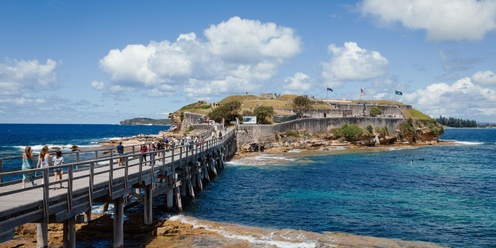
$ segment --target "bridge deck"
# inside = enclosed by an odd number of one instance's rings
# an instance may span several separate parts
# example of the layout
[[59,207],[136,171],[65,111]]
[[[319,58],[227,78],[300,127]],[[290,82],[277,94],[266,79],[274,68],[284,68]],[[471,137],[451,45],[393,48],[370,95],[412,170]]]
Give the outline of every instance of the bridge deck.
[[[170,151],[165,153],[165,158],[155,157],[155,165],[146,164],[141,159],[141,153],[128,154],[124,156],[128,166],[117,166],[117,157],[110,156],[98,159],[63,165],[64,172],[61,189],[53,190],[53,186],[59,186],[59,182],[53,182],[53,176],[49,173],[54,167],[32,170],[44,175],[34,181],[38,184],[32,187],[30,182],[26,182],[26,188],[22,188],[21,182],[0,184],[0,243],[13,237],[13,228],[19,225],[31,222],[39,222],[48,220],[52,222],[61,222],[78,214],[90,210],[93,202],[102,201],[108,201],[134,193],[137,189],[152,184],[152,191],[163,192],[179,187],[184,180],[189,180],[193,174],[197,175],[206,172],[208,163],[198,163],[210,154],[221,151],[225,142],[234,135],[230,135],[222,140],[207,140],[199,146],[192,149],[184,147],[176,148],[174,154]],[[188,178],[178,178],[178,170],[188,170]],[[0,176],[21,175],[22,171],[0,173]],[[158,178],[164,178],[163,182]],[[144,155],[149,157],[149,153]]]

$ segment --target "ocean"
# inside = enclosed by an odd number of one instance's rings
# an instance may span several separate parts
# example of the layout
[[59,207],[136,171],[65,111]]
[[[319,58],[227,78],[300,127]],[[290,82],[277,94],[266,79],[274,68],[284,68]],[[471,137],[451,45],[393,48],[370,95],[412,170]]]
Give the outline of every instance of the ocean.
[[[46,145],[50,147],[59,147],[64,154],[65,161],[70,163],[73,158],[69,154],[73,145],[77,146],[84,149],[100,148],[99,142],[105,140],[125,138],[140,135],[157,134],[161,131],[169,129],[169,126],[137,126],[98,124],[0,124],[0,158],[13,157],[20,157],[24,151],[25,146],[31,146],[35,154],[39,153],[42,147]],[[9,171],[19,169],[22,162],[21,160],[4,160],[3,171]]]
[[451,146],[393,147],[384,152],[373,152],[366,149],[359,152],[347,152],[340,149],[307,156],[299,156],[295,153],[282,156],[264,155],[229,163],[219,177],[206,188],[190,206],[184,215],[198,219],[275,229],[290,229],[320,233],[331,232],[342,232],[379,237],[431,242],[450,247],[496,247],[496,129],[447,129],[441,139],[455,141]]
[[[340,148],[310,153],[298,150],[278,155],[261,153],[251,157],[228,162],[219,176],[206,185],[203,191],[196,194],[196,199],[191,201],[182,214],[173,217],[196,225],[208,223],[235,225],[239,228],[255,227],[270,231],[262,232],[262,238],[244,234],[241,238],[250,242],[256,247],[319,247],[319,237],[311,240],[303,238],[308,232],[324,235],[329,232],[340,232],[386,238],[428,242],[451,247],[496,247],[496,129],[446,129],[441,139],[454,141],[448,145],[416,147],[410,146],[390,147],[380,152],[374,149],[362,149],[356,151]],[[105,139],[157,133],[164,127],[152,126],[0,124],[0,157],[20,155],[25,144],[37,147],[47,144],[68,147],[73,145],[84,146],[98,146],[98,141]],[[273,230],[292,230],[284,234],[283,241],[276,243]],[[171,213],[162,212],[154,206],[154,216],[170,216]],[[233,239],[241,237],[227,232],[224,226],[223,233]],[[200,241],[193,241],[193,246],[209,247]],[[97,244],[111,245],[111,241]]]

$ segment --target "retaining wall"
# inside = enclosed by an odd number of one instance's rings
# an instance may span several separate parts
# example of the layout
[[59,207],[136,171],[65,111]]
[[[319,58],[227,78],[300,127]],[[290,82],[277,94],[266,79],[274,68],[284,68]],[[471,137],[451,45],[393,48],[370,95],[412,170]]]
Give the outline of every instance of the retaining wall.
[[254,142],[258,142],[261,139],[269,137],[274,137],[275,132],[284,132],[287,130],[305,130],[309,133],[317,133],[328,132],[334,128],[339,128],[346,124],[356,124],[363,127],[370,125],[374,126],[376,128],[382,128],[386,126],[390,132],[394,131],[400,123],[405,120],[402,118],[391,118],[369,117],[343,117],[339,118],[305,118],[272,125],[258,125],[242,124],[238,126],[238,131],[244,131],[249,133]]

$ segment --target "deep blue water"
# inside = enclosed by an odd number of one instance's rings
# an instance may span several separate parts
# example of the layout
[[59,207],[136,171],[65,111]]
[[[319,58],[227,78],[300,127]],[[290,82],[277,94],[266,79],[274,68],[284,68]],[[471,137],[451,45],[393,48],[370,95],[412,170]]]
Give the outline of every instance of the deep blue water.
[[287,228],[317,232],[343,232],[381,237],[432,242],[453,247],[496,247],[496,129],[447,129],[442,139],[457,140],[456,145],[444,146],[435,146],[378,152],[328,155],[308,157],[288,163],[284,166],[255,166],[229,165],[198,197],[192,204],[186,214],[194,217],[215,221],[274,228]]

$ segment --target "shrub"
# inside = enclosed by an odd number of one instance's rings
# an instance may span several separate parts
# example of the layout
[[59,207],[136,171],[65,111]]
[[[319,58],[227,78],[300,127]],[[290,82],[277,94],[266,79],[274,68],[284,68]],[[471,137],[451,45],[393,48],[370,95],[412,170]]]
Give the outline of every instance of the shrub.
[[374,135],[374,128],[370,123],[367,127],[367,131],[371,134]]
[[286,130],[285,134],[287,135],[285,136],[291,137],[289,136],[298,137],[296,138],[300,137],[299,133],[295,130]]
[[382,114],[382,113],[381,109],[375,106],[373,107],[372,107],[370,111],[370,115],[373,117],[375,117]]
[[347,141],[355,141],[357,140],[359,136],[364,134],[364,130],[359,126],[355,124],[345,124],[340,128],[336,128],[331,131],[336,138],[340,138],[344,137]]

